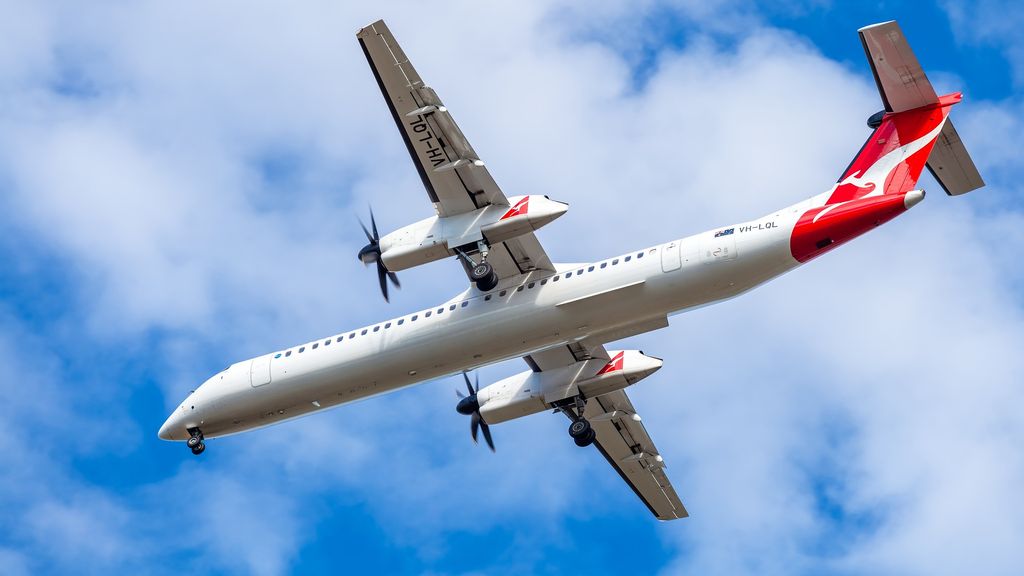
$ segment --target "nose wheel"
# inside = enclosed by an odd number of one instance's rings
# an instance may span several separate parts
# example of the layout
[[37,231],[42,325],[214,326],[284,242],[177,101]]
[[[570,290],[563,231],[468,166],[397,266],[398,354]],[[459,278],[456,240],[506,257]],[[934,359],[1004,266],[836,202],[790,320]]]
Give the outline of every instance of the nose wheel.
[[197,427],[192,429],[189,429],[190,437],[187,441],[188,446],[194,455],[199,455],[205,451],[205,446],[203,434]]

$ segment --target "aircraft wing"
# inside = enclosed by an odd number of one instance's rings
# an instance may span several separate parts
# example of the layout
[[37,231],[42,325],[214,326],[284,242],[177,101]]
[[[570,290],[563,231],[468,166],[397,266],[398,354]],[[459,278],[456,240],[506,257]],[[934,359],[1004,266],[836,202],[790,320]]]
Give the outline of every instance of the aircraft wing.
[[[357,37],[437,214],[442,217],[470,212],[488,205],[508,206],[509,202],[434,90],[426,86],[384,22],[380,20],[360,30]],[[554,270],[553,265],[534,235],[529,233],[494,246],[488,259],[500,278],[505,278],[537,270]]]
[[[596,434],[595,446],[621,477],[659,520],[669,520],[687,517],[687,512],[664,471],[665,464],[624,390],[619,390],[588,399],[583,417],[589,420]],[[533,371],[553,370],[582,361],[595,360],[595,372],[610,358],[603,345],[589,345],[582,342],[543,350],[523,357]],[[566,415],[571,419],[574,414],[565,410]]]
[[664,471],[665,465],[624,390],[619,390],[588,400],[584,413],[596,433],[595,446],[654,515],[660,520],[670,520],[688,517],[688,513]]

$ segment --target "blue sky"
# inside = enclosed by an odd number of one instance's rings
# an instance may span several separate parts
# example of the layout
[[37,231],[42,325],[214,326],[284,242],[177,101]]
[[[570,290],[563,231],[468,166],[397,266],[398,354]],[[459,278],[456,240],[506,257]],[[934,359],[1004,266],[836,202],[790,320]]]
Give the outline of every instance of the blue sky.
[[[1013,3],[770,3],[662,1],[577,3],[535,0],[500,7],[478,2],[366,4],[250,2],[96,2],[87,10],[57,2],[0,0],[0,347],[8,377],[1,379],[0,572],[7,574],[114,573],[581,573],[1014,573],[1024,560],[1024,472],[1022,274],[1018,263],[1024,241],[1019,151],[1024,145],[1024,11]],[[201,459],[155,436],[160,423],[188,391],[231,362],[442,301],[464,287],[457,265],[442,262],[402,274],[403,287],[387,305],[355,255],[363,243],[356,219],[372,204],[382,228],[391,229],[427,216],[431,209],[353,36],[357,28],[384,17],[420,72],[441,95],[507,194],[544,193],[571,204],[569,213],[539,235],[555,261],[585,261],[751,218],[825,190],[864,141],[866,118],[881,107],[855,31],[861,25],[897,18],[935,85],[967,94],[952,117],[990,186],[965,198],[947,198],[927,176],[928,200],[892,224],[740,299],[672,318],[670,328],[624,342],[666,359],[665,368],[630,392],[692,518],[658,524],[596,452],[579,451],[565,438],[563,418],[542,414],[494,427],[497,456],[471,443],[466,419],[454,412],[456,380],[441,380],[262,431],[212,441]],[[480,370],[485,383],[525,369],[515,361]]]

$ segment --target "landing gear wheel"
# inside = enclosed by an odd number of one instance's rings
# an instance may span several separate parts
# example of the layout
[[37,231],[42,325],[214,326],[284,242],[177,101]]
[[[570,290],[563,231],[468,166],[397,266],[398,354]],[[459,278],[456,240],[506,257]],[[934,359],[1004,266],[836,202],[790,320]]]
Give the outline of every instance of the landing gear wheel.
[[191,450],[193,454],[198,456],[199,455],[205,451],[205,444],[200,441],[195,447],[191,447]]
[[491,264],[487,262],[482,262],[472,267],[469,274],[470,278],[480,290],[485,292],[494,288],[498,283],[499,279]]
[[592,432],[592,428],[590,424],[586,419],[581,418],[573,421],[570,425],[568,431],[569,435],[574,439],[584,438]]
[[575,444],[579,447],[586,447],[592,445],[596,438],[596,432],[591,428],[588,433],[584,437],[574,438]]
[[188,447],[194,451],[198,446],[202,445],[202,438],[198,436],[191,436],[187,441]]

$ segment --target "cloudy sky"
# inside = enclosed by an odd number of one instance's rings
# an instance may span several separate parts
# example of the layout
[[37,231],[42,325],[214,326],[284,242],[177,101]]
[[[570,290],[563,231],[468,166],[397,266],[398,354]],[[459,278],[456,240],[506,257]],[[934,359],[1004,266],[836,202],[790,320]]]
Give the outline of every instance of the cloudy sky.
[[[760,5],[734,1],[522,2],[362,3],[96,1],[88,3],[0,0],[0,351],[6,370],[0,381],[0,573],[277,574],[317,572],[783,574],[801,573],[1010,574],[1024,564],[1024,354],[1024,198],[1019,150],[1024,149],[1024,11],[1014,2],[863,3],[854,9],[819,0]],[[624,343],[667,359],[664,369],[629,392],[663,454],[691,519],[657,523],[595,451],[579,451],[564,434],[564,418],[543,414],[496,426],[497,456],[470,442],[467,420],[455,413],[452,378],[264,430],[210,442],[201,459],[155,436],[166,415],[191,388],[233,361],[440,302],[465,287],[458,265],[444,261],[402,274],[403,287],[387,305],[355,254],[364,242],[356,222],[372,203],[386,230],[426,217],[432,210],[354,37],[357,28],[384,17],[425,79],[438,91],[506,194],[545,194],[572,204],[569,213],[539,235],[555,261],[588,261],[754,217],[828,189],[864,140],[866,118],[881,107],[855,31],[862,25],[897,18],[937,88],[966,94],[952,116],[990,186],[967,197],[949,198],[926,176],[927,201],[893,223],[740,299],[672,318],[671,327]],[[485,383],[525,369],[515,361],[481,370]]]

